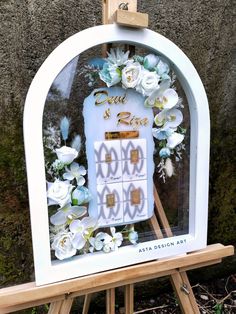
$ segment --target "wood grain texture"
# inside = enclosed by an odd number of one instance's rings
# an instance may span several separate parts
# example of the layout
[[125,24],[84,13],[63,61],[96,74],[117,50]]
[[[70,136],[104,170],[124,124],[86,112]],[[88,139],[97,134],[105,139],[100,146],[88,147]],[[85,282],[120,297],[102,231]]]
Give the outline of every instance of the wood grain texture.
[[134,285],[132,284],[128,285],[126,285],[125,288],[125,314],[133,314],[134,310]]
[[83,310],[82,314],[88,314],[89,310],[90,303],[92,298],[92,293],[90,294],[86,294],[84,300],[83,306]]
[[96,274],[91,275],[62,282],[36,287],[34,282],[2,289],[0,291],[0,309],[6,308],[15,305],[20,305],[31,302],[31,304],[40,300],[47,300],[70,293],[69,298],[73,298],[77,296],[113,288],[116,287],[163,276],[177,273],[179,268],[184,267],[189,267],[204,264],[205,267],[208,262],[217,261],[224,257],[233,255],[234,251],[233,246],[224,246],[220,244],[213,244],[202,250],[182,256],[144,263]]
[[110,288],[112,289],[107,289],[106,292],[106,314],[115,314],[115,288]]
[[148,14],[144,13],[127,11],[123,10],[117,10],[114,16],[114,21],[118,24],[122,26],[125,26],[137,28],[144,28],[148,27],[148,23],[149,19],[148,18]]

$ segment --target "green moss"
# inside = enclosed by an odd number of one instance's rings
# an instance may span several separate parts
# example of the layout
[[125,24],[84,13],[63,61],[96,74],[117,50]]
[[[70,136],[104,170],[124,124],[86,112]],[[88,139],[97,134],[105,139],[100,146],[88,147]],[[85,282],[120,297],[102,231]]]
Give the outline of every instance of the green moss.
[[23,212],[11,213],[0,213],[0,223],[1,227],[0,232],[0,278],[1,286],[3,286],[25,282],[31,280],[32,275],[33,271],[33,267],[31,241],[31,235],[28,211],[21,211]]

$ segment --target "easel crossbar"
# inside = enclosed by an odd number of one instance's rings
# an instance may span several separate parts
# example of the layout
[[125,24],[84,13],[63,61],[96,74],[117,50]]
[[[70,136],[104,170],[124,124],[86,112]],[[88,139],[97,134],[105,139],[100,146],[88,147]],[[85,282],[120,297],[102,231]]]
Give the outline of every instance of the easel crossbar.
[[204,249],[182,256],[178,256],[171,258],[158,260],[108,271],[104,273],[100,273],[56,283],[37,287],[34,282],[24,284],[2,289],[0,291],[0,313],[7,313],[2,310],[12,307],[16,308],[16,305],[31,304],[32,307],[35,304],[39,305],[41,299],[43,305],[45,300],[53,299],[57,298],[63,300],[66,298],[74,298],[74,297],[109,289],[150,279],[174,274],[178,272],[184,271],[185,268],[192,269],[207,266],[208,264],[218,263],[220,259],[234,254],[234,250],[233,246],[224,246],[221,244],[214,244],[208,246]]

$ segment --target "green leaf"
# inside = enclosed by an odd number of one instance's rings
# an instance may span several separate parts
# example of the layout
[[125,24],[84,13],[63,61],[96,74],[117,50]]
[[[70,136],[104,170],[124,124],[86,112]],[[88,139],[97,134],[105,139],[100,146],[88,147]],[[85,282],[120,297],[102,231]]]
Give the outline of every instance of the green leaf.
[[214,314],[222,314],[223,313],[222,308],[223,310],[223,304],[217,304],[212,308],[215,310]]
[[76,199],[72,199],[72,205],[78,205],[78,200]]

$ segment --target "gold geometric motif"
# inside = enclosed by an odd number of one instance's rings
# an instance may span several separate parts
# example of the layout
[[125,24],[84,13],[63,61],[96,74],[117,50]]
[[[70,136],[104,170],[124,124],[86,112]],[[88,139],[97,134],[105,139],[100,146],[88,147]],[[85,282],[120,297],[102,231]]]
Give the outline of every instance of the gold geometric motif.
[[139,205],[140,203],[140,190],[139,188],[137,189],[133,189],[135,190],[131,191],[131,205]]
[[105,162],[109,163],[112,162],[112,158],[110,153],[106,153],[105,156]]
[[107,194],[106,197],[106,207],[114,207],[115,205],[115,196],[112,192],[111,194]]
[[139,161],[139,150],[137,149],[133,149],[132,151],[131,149],[130,155],[131,163],[134,164],[138,163]]

